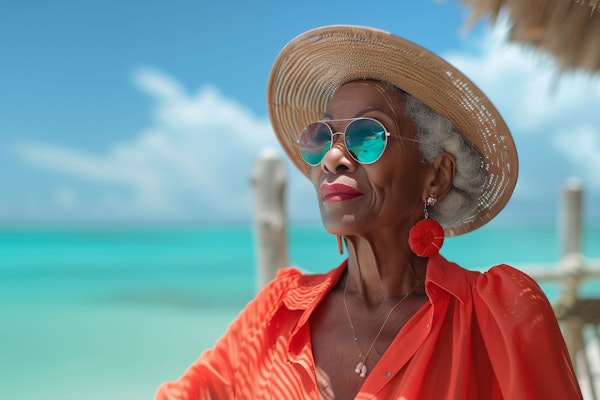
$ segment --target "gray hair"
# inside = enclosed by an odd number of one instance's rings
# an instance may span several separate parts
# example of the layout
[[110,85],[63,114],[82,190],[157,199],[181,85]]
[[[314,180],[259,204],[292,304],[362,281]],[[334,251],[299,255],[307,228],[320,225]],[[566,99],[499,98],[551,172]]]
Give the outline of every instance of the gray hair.
[[409,94],[405,94],[405,113],[414,122],[417,132],[416,139],[420,141],[420,148],[424,161],[428,163],[433,162],[442,152],[448,152],[456,158],[456,169],[451,188],[444,198],[429,210],[430,216],[446,227],[452,227],[464,222],[469,215],[474,215],[473,211],[477,208],[479,199],[486,176],[482,156],[452,125],[450,121],[433,110]]

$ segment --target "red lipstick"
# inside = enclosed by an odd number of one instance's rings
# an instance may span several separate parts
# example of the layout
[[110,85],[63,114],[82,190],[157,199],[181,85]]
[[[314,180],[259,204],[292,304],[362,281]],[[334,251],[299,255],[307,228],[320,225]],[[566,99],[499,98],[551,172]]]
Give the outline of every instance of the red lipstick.
[[344,184],[336,183],[332,184],[326,183],[322,183],[319,188],[320,195],[324,202],[337,202],[349,200],[353,199],[362,195],[362,193],[356,189],[350,186]]

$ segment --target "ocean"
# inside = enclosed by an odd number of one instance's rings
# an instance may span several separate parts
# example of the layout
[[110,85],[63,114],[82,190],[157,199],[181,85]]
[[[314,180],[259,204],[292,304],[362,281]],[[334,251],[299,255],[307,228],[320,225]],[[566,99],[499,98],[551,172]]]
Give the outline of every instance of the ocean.
[[[223,333],[230,322],[255,293],[255,247],[252,224],[183,225],[0,226],[0,398],[13,400],[41,398],[49,400],[151,399],[160,383],[176,378]],[[442,250],[443,255],[469,269],[484,270],[495,264],[507,263],[527,271],[532,264],[550,269],[556,268],[561,255],[560,237],[553,223],[489,225],[467,235],[447,239]],[[290,264],[311,272],[325,272],[344,260],[337,252],[336,240],[318,224],[292,224],[288,231]],[[587,226],[583,233],[582,252],[586,258],[600,260],[600,225]],[[542,287],[552,302],[560,292],[557,284],[542,283]],[[600,284],[593,282],[582,288],[585,296],[600,296]]]

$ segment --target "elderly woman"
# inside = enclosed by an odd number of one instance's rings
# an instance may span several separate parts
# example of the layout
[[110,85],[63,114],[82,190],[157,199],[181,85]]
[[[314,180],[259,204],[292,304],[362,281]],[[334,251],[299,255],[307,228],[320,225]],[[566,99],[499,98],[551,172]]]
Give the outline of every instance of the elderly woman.
[[505,206],[515,186],[518,168],[515,148],[509,130],[494,107],[475,85],[448,63],[410,42],[384,32],[362,27],[334,26],[306,32],[290,42],[276,59],[268,85],[268,106],[274,130],[288,156],[311,181],[316,190],[324,227],[347,246],[348,260],[324,275],[307,275],[294,268],[285,268],[244,310],[212,350],[206,351],[179,380],[162,385],[158,399],[573,399],[582,398],[553,310],[540,288],[530,277],[504,264],[483,273],[467,271],[438,254],[444,237],[470,232],[492,219]]

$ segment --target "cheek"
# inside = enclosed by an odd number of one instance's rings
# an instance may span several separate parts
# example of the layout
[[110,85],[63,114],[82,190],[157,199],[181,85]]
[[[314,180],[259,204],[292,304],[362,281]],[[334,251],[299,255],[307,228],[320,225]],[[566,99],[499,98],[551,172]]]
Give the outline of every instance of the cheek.
[[404,173],[390,174],[389,176],[381,178],[386,180],[374,182],[372,187],[374,203],[378,209],[379,217],[388,222],[403,225],[414,214],[416,209],[421,207],[421,196],[420,187],[414,173]]
[[390,157],[385,160],[383,167],[369,172],[369,177],[373,190],[380,195],[384,195],[384,201],[391,200],[402,206],[416,202],[420,202],[421,192],[424,181],[424,177],[423,173],[425,165],[410,152],[402,151],[390,152]]

